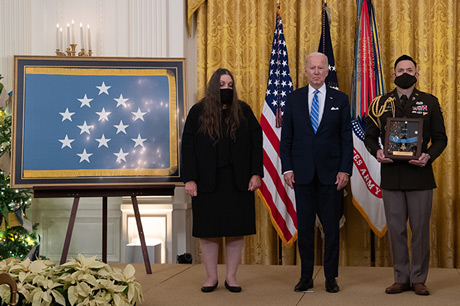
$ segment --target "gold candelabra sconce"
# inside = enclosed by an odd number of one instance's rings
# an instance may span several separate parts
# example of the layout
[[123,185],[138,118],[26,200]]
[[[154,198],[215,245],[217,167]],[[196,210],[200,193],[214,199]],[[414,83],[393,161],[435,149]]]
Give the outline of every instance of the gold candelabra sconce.
[[[74,20],[72,20],[71,26],[68,22],[67,27],[67,35],[63,38],[63,29],[57,23],[56,32],[56,48],[55,52],[56,56],[70,56],[91,57],[93,53],[91,46],[91,40],[90,27],[88,24],[86,33],[84,33],[83,26],[80,22],[80,34],[81,48],[79,52],[77,50],[77,44],[75,43],[74,24]],[[88,50],[85,49],[85,38],[87,38],[87,42]],[[64,44],[68,45],[64,51]],[[64,42],[64,38],[66,38],[66,43]]]
[[56,49],[55,54],[56,52],[56,56],[74,56],[87,57],[91,57],[93,53],[93,51],[91,50],[80,49],[80,50],[77,54],[76,46],[77,48],[77,44],[70,44],[70,48],[69,46],[64,52],[59,49]]

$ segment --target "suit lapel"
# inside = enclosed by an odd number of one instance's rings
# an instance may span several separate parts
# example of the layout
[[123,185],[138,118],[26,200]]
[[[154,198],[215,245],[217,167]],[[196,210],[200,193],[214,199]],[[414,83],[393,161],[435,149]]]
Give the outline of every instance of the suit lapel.
[[321,128],[327,121],[331,111],[331,107],[333,106],[334,100],[332,92],[326,86],[326,95],[324,104],[324,108],[322,117],[320,123],[318,127],[317,134],[321,129]]
[[305,122],[310,126],[312,131],[313,131],[313,129],[310,117],[310,112],[308,102],[308,96],[309,90],[308,86],[311,86],[309,85],[303,88],[306,90],[302,93],[303,98],[302,101],[302,105],[301,109],[304,110],[306,109],[306,111],[302,111],[302,113],[305,118]]

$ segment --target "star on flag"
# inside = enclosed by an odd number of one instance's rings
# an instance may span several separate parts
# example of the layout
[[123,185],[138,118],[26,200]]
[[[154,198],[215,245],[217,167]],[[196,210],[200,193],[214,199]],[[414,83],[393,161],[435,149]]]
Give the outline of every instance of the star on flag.
[[124,98],[122,94],[120,94],[120,97],[118,99],[114,98],[115,101],[117,101],[117,107],[119,107],[120,105],[124,105],[122,106],[127,107],[126,102],[130,99],[128,98]]
[[106,86],[104,81],[103,83],[102,81],[102,85],[100,86],[96,86],[99,90],[99,91],[98,95],[102,95],[100,94],[104,93],[106,94],[109,95],[108,90],[109,88],[110,90],[111,86]]
[[86,162],[90,163],[89,157],[93,155],[93,153],[87,153],[85,148],[81,154],[79,154],[77,153],[78,156],[80,156],[80,163],[84,161],[88,161]]
[[120,162],[122,160],[126,162],[126,158],[125,157],[130,154],[128,153],[123,152],[122,148],[119,149],[121,150],[117,153],[113,153],[113,154],[118,157],[117,158],[116,162]]
[[144,146],[143,142],[147,140],[148,139],[142,139],[139,133],[137,138],[132,138],[132,139],[135,143],[134,147],[140,146],[144,147]]
[[117,128],[117,130],[116,134],[120,133],[121,132],[125,133],[123,134],[127,134],[126,132],[126,128],[130,126],[128,125],[124,125],[122,120],[121,119],[119,125],[115,125],[113,126]]
[[108,148],[108,142],[112,139],[106,139],[104,134],[102,134],[101,138],[97,139],[95,139],[99,144],[98,143],[98,148],[102,147],[100,146],[106,146],[104,147]]
[[76,99],[79,100],[81,103],[80,109],[81,108],[84,106],[92,107],[90,106],[90,102],[94,99],[89,99],[85,93],[84,98],[80,99]]
[[108,119],[108,115],[112,114],[110,113],[112,112],[106,112],[104,106],[101,111],[102,112],[97,112],[95,113],[99,115],[99,117],[98,121],[106,120],[106,121],[110,120]]
[[63,140],[59,140],[62,144],[61,149],[65,147],[67,147],[72,148],[71,143],[75,140],[73,139],[69,139],[67,133],[65,137]]
[[132,112],[132,113],[135,117],[134,116],[134,121],[138,120],[136,119],[141,119],[143,122],[144,120],[143,116],[147,113],[145,112],[141,112],[140,108],[138,108],[137,112]]
[[89,129],[93,127],[91,125],[87,125],[87,123],[88,122],[84,121],[83,125],[77,125],[77,127],[81,129],[80,134],[80,135],[84,133],[90,134],[90,133]]
[[75,112],[69,112],[68,108],[67,107],[64,113],[59,112],[61,113],[58,113],[63,116],[62,121],[62,122],[66,120],[72,121],[71,116],[75,114]]

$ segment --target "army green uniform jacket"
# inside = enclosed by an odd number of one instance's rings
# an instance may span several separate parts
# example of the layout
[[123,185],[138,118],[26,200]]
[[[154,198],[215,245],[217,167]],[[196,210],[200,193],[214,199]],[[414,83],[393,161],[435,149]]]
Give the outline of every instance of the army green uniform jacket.
[[434,96],[414,89],[406,106],[403,108],[395,88],[393,91],[379,98],[375,99],[369,109],[369,115],[366,126],[365,144],[370,153],[375,157],[377,150],[381,148],[379,141],[379,137],[383,145],[385,138],[385,131],[386,121],[388,117],[405,118],[423,118],[423,132],[422,153],[426,153],[430,155],[430,159],[424,167],[412,165],[405,161],[394,160],[394,163],[381,164],[381,188],[389,190],[423,190],[436,188],[436,185],[432,169],[432,163],[443,151],[447,144],[447,138],[445,130],[444,121],[438,99]]

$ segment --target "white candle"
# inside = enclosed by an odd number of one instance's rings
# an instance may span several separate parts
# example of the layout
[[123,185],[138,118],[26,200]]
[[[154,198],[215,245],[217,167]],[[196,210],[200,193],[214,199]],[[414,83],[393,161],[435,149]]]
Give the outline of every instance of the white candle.
[[81,22],[80,24],[80,35],[81,45],[81,49],[85,49],[84,40],[83,27]]
[[63,32],[62,34],[63,30],[61,26],[60,31],[60,49],[63,50],[64,50],[64,45],[63,36]]
[[87,27],[88,31],[87,30],[88,42],[88,50],[92,50],[91,45],[91,39],[90,30],[90,26],[88,23]]
[[70,48],[70,25],[68,22],[67,27],[66,43],[66,48]]
[[56,29],[56,49],[60,49],[59,36],[59,24],[57,24]]
[[71,23],[72,25],[72,30],[71,43],[74,44],[75,44],[75,40],[74,29],[74,21],[73,19]]

